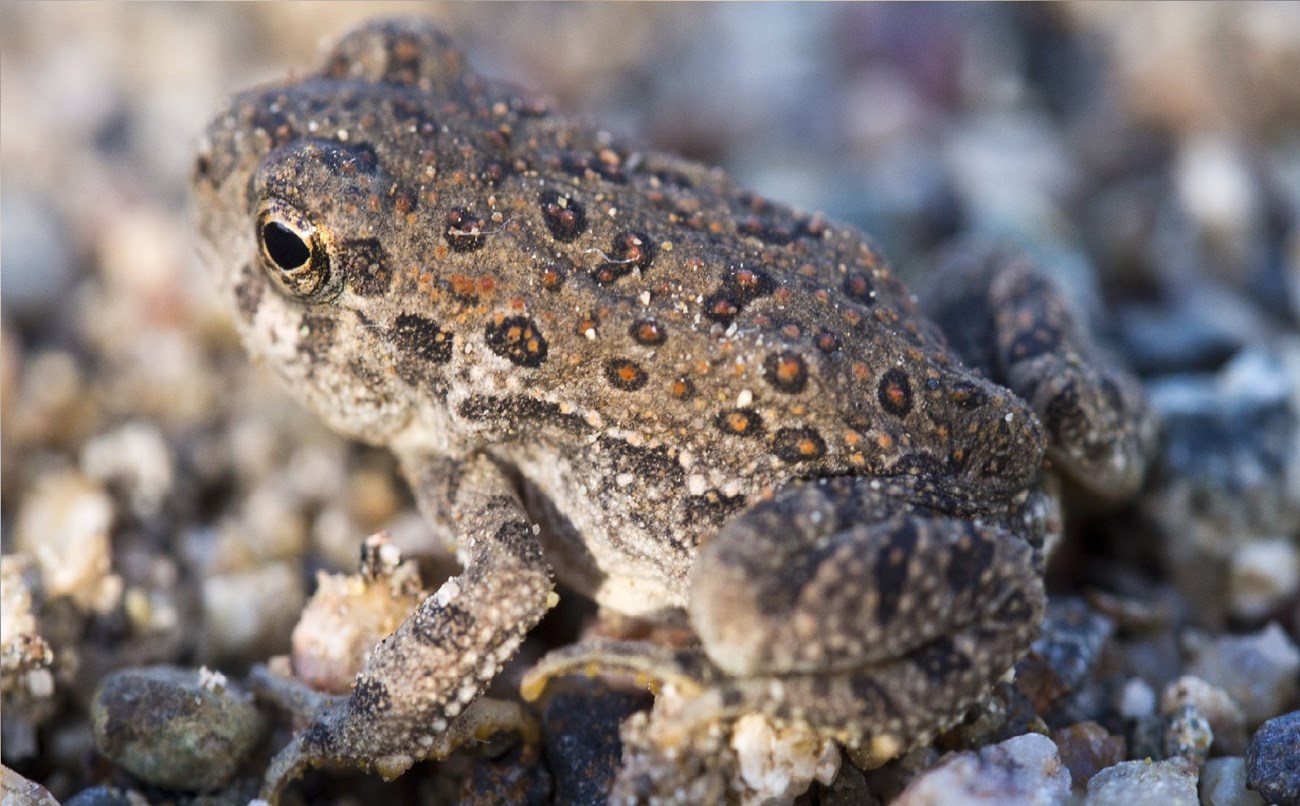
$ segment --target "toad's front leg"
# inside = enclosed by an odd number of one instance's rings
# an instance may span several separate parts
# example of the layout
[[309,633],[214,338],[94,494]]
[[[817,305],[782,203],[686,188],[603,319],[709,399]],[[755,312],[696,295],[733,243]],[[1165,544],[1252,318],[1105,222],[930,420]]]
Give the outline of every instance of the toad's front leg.
[[1019,659],[1038,632],[1045,604],[1040,543],[1056,525],[1049,497],[1035,492],[999,511],[954,512],[923,505],[925,482],[914,479],[834,478],[792,486],[737,517],[705,547],[694,573],[690,613],[709,658],[726,673],[735,711],[759,710],[780,721],[803,723],[885,758],[951,723]]
[[327,708],[276,757],[267,773],[263,794],[273,796],[307,764],[341,764],[377,771],[391,779],[430,754],[451,722],[465,711],[514,653],[527,631],[542,618],[552,599],[552,576],[534,531],[510,482],[490,459],[480,455],[461,463],[430,457],[404,457],[403,464],[425,510],[432,515],[449,515],[459,537],[459,554],[464,570],[423,601],[395,632],[376,646],[355,682],[351,695]]

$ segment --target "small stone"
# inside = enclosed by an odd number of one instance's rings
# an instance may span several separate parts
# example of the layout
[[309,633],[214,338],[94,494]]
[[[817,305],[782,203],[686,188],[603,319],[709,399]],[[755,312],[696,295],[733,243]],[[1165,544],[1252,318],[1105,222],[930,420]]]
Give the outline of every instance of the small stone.
[[59,806],[58,801],[41,785],[29,780],[6,766],[0,766],[0,800],[4,806]]
[[0,558],[0,693],[8,694],[19,692],[35,698],[49,697],[54,692],[54,678],[49,670],[54,660],[54,653],[46,640],[37,632],[38,626],[33,610],[33,596],[32,589],[36,573],[32,563],[25,555],[7,555]]
[[1187,667],[1186,672],[1220,688],[1242,707],[1247,726],[1256,725],[1281,712],[1294,702],[1300,687],[1300,651],[1278,624],[1271,624],[1258,634],[1239,636],[1219,636],[1191,649],[1195,657]]
[[1164,757],[1164,738],[1167,726],[1166,719],[1158,714],[1153,714],[1139,718],[1134,724],[1129,735],[1129,755],[1135,759],[1160,759]]
[[250,654],[277,654],[285,651],[288,637],[306,598],[301,579],[293,564],[286,562],[271,562],[253,570],[208,576],[203,582],[202,590],[204,623],[203,657],[246,656]]
[[1063,804],[1068,802],[1071,786],[1071,773],[1058,755],[1057,746],[1049,738],[1036,734],[1026,734],[979,750],[956,755],[915,779],[895,802],[893,806],[941,806],[954,803],[973,804]]
[[215,790],[228,783],[261,734],[262,720],[251,696],[230,683],[218,688],[205,684],[196,670],[165,666],[119,670],[106,678],[94,697],[91,717],[97,751],[144,781],[168,789],[203,792]]
[[111,553],[109,534],[114,514],[112,500],[98,485],[76,473],[63,473],[45,477],[22,503],[16,529],[16,545],[19,551],[34,557],[40,567],[46,599],[68,596],[81,611],[105,613],[115,608],[121,596],[122,580],[111,572]]
[[140,794],[134,791],[105,786],[94,786],[81,791],[64,802],[63,806],[148,806],[148,801]]
[[98,482],[126,492],[135,513],[142,517],[154,517],[159,514],[164,501],[171,491],[175,474],[171,455],[163,436],[155,425],[143,422],[134,422],[91,439],[82,446],[80,457],[81,468],[88,476]]
[[1040,714],[1049,711],[1055,702],[1082,687],[1115,628],[1112,619],[1095,612],[1081,599],[1053,600],[1049,602],[1041,637],[1033,643],[1031,651],[1017,666],[1016,685]]
[[560,692],[548,700],[543,715],[543,737],[546,760],[555,780],[554,798],[557,803],[598,805],[607,801],[622,755],[619,727],[623,719],[649,705],[645,694],[618,692],[594,680],[589,688],[576,692]]
[[863,773],[851,764],[842,763],[838,774],[830,785],[818,784],[814,789],[816,793],[816,803],[820,806],[881,806],[881,801],[870,789]]
[[1238,548],[1231,557],[1228,575],[1228,605],[1231,614],[1248,621],[1257,621],[1267,616],[1294,595],[1300,587],[1300,552],[1290,539],[1278,538],[1253,540]]
[[1300,711],[1295,711],[1264,722],[1252,737],[1248,747],[1245,759],[1246,776],[1249,787],[1259,793],[1267,802],[1292,806],[1300,803]]
[[823,784],[832,784],[839,769],[840,752],[833,742],[820,737],[809,729],[796,726],[775,726],[762,714],[747,714],[736,721],[730,744],[738,760],[738,779],[753,802],[788,802],[807,791],[814,779]]
[[1121,716],[1127,719],[1136,719],[1154,714],[1156,706],[1156,696],[1154,690],[1146,681],[1139,677],[1134,677],[1125,682],[1121,692],[1118,708]]
[[1166,758],[1181,757],[1188,759],[1199,766],[1207,759],[1214,737],[1209,722],[1194,704],[1188,703],[1177,708],[1166,717],[1165,728],[1162,738],[1162,756]]
[[364,563],[361,572],[353,575],[332,575],[321,571],[317,573],[317,590],[305,607],[292,633],[292,665],[294,676],[317,690],[338,694],[348,693],[370,652],[379,641],[391,634],[416,608],[425,597],[416,563],[380,560],[386,549],[396,551],[385,535],[376,535],[367,540],[364,556],[374,556],[375,562]]
[[1198,771],[1196,765],[1184,758],[1178,757],[1160,761],[1130,761],[1122,762],[1100,772],[1090,780],[1084,802],[1086,806],[1199,806],[1197,789]]
[[521,806],[545,806],[552,802],[550,795],[553,789],[552,776],[545,764],[540,763],[540,752],[536,746],[524,743],[513,746],[503,753],[499,752],[473,765],[468,775],[463,779],[456,802],[462,806],[495,806],[506,803]]
[[1209,759],[1203,768],[1200,781],[1201,806],[1264,806],[1265,802],[1259,794],[1248,789],[1246,776],[1244,759],[1240,756]]
[[1124,760],[1127,744],[1124,737],[1111,734],[1097,722],[1085,721],[1052,732],[1051,737],[1056,744],[1062,761],[1070,771],[1073,790],[1083,791],[1091,778],[1101,770]]
[[1209,723],[1214,736],[1213,748],[1216,753],[1228,755],[1240,755],[1244,753],[1246,745],[1245,717],[1239,705],[1223,690],[1193,676],[1183,676],[1166,687],[1161,696],[1161,713],[1169,716],[1186,704],[1193,704]]

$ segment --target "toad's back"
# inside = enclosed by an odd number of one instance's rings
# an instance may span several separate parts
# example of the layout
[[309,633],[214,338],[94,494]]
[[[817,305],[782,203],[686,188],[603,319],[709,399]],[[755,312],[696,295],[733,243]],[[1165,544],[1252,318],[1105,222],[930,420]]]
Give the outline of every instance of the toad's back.
[[196,178],[206,238],[236,305],[246,342],[339,430],[404,451],[430,451],[455,457],[485,448],[515,467],[537,510],[569,543],[595,555],[572,563],[570,577],[606,573],[637,577],[641,564],[682,580],[699,542],[751,497],[792,478],[851,474],[900,478],[970,509],[1030,486],[1042,453],[1040,427],[1016,397],[961,368],[872,247],[857,232],[734,189],[723,174],[677,158],[630,150],[464,68],[460,54],[427,25],[394,22],[364,29],[342,41],[318,76],[240,94],[210,128]]

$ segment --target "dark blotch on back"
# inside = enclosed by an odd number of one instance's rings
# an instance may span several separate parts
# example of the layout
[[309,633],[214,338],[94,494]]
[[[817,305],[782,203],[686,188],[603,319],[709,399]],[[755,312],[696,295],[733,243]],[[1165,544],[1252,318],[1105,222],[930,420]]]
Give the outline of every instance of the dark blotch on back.
[[624,231],[615,236],[607,255],[608,259],[593,270],[592,276],[600,284],[607,285],[631,273],[634,268],[644,272],[649,268],[654,259],[655,247],[646,234],[634,231]]
[[647,373],[633,361],[623,358],[616,358],[606,362],[604,368],[605,377],[615,388],[625,391],[634,391],[644,387],[648,378]]
[[804,358],[795,351],[785,350],[784,351],[769,353],[764,361],[764,379],[781,393],[794,394],[802,392],[807,387],[808,371]]
[[874,289],[869,277],[862,273],[853,272],[847,275],[842,284],[842,289],[845,295],[850,299],[861,304],[868,305],[874,301]]
[[1010,362],[1014,362],[1032,359],[1055,350],[1060,345],[1061,335],[1057,329],[1041,323],[1036,326],[1017,335],[1010,347],[1008,357]]
[[896,367],[887,371],[882,377],[878,387],[878,399],[881,406],[888,413],[904,418],[911,411],[913,404],[913,397],[909,377],[902,369]]
[[720,413],[715,420],[717,427],[725,433],[739,436],[748,437],[760,436],[763,432],[764,426],[761,416],[752,408],[737,408]]
[[482,395],[470,395],[459,404],[456,411],[459,416],[475,422],[502,423],[511,430],[520,430],[526,424],[544,423],[573,433],[588,433],[591,428],[580,415],[564,412],[558,404],[538,400],[520,395],[505,397],[494,397]]
[[483,228],[483,221],[477,216],[462,208],[454,208],[447,213],[446,220],[446,227],[444,234],[447,243],[454,251],[464,253],[476,250],[484,245],[486,238]]
[[561,193],[553,189],[547,189],[542,192],[539,198],[543,219],[552,236],[559,242],[568,243],[579,237],[587,229],[587,221],[584,207],[569,193]]
[[667,336],[665,328],[653,319],[645,319],[634,322],[629,329],[629,333],[635,341],[645,346],[659,346],[665,343]]
[[773,437],[773,451],[779,458],[788,463],[794,463],[818,459],[826,454],[826,443],[819,433],[811,427],[780,428]]
[[531,320],[524,316],[509,316],[488,322],[485,332],[487,344],[494,353],[509,360],[516,365],[532,368],[540,366],[547,358],[548,346],[545,338]]
[[442,364],[447,362],[451,359],[453,347],[453,337],[451,333],[440,328],[436,321],[420,315],[412,314],[403,314],[398,316],[391,331],[393,342],[402,352],[427,362]]
[[723,275],[721,288],[704,299],[704,313],[709,319],[728,326],[746,305],[761,297],[772,293],[776,287],[776,283],[766,271],[735,265],[727,267]]

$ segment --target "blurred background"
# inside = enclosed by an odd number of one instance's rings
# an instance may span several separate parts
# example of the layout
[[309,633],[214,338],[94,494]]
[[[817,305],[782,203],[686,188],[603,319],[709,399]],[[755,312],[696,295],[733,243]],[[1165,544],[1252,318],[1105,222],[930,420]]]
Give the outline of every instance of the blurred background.
[[[1282,535],[1281,560],[1295,565],[1300,513],[1296,415],[1300,400],[1300,4],[564,4],[107,4],[74,2],[0,4],[0,536],[5,554],[28,557],[8,581],[40,571],[32,601],[70,597],[57,673],[66,706],[5,713],[4,759],[66,794],[86,772],[85,702],[105,670],[131,662],[210,662],[234,670],[282,650],[318,568],[353,569],[359,538],[382,525],[407,552],[429,555],[428,538],[385,454],[337,441],[247,364],[196,256],[186,188],[197,136],[222,97],[249,84],[313,69],[323,48],[364,17],[426,13],[453,35],[479,73],[525,84],[628,140],[722,165],[745,187],[865,229],[907,277],[922,274],[938,248],[958,233],[985,232],[1014,239],[1073,289],[1147,381],[1168,425],[1166,495],[1151,507],[1167,524],[1229,522],[1249,533],[1225,544],[1204,540],[1174,551],[1186,568],[1231,567],[1238,549],[1255,536]],[[1251,606],[1223,597],[1200,620],[1260,619],[1296,592],[1294,582]],[[1231,586],[1226,570],[1208,589]],[[1255,562],[1277,568],[1276,551]]]

